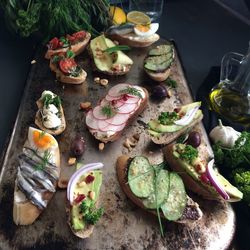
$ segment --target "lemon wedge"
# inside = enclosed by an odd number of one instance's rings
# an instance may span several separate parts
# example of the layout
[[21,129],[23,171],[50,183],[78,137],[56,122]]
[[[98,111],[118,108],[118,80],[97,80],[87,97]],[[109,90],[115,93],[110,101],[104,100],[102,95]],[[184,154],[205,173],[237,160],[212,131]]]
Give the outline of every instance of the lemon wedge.
[[121,24],[126,22],[126,15],[124,11],[119,7],[114,6],[110,6],[109,10],[110,16],[112,20],[113,23],[117,25]]
[[145,26],[150,24],[151,22],[151,21],[150,17],[145,14],[145,13],[138,11],[132,11],[127,14],[127,22],[129,22],[133,23],[137,25],[143,25]]

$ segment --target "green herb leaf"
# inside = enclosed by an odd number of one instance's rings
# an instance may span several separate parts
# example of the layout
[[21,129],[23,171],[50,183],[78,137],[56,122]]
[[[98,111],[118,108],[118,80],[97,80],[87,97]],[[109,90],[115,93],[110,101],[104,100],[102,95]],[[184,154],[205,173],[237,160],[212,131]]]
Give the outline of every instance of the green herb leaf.
[[107,116],[109,118],[115,115],[116,113],[114,109],[115,108],[110,105],[105,105],[107,106],[103,106],[101,110],[103,114]]
[[49,105],[52,104],[54,105],[59,109],[61,105],[61,100],[59,96],[55,96],[53,99],[53,96],[49,94],[46,94],[43,98],[42,100],[45,107],[48,108]]
[[160,123],[160,124],[167,125],[171,124],[178,119],[178,114],[175,112],[161,112],[161,113],[158,118],[158,119]]
[[110,54],[118,51],[127,51],[131,49],[129,46],[123,45],[118,45],[111,47],[106,49],[106,50],[103,51],[106,52]]
[[168,77],[165,82],[165,84],[172,88],[176,88],[177,86],[177,82],[169,77]]
[[84,215],[84,219],[88,224],[95,225],[101,217],[102,216],[104,212],[104,208],[100,208],[98,209],[92,210],[92,211]]
[[198,150],[190,145],[184,145],[184,146],[183,150],[182,148],[180,154],[180,158],[184,160],[184,161],[191,162],[197,158],[198,156]]
[[128,87],[125,89],[120,91],[120,93],[124,94],[128,94],[140,97],[141,98],[143,98],[141,94],[139,89],[132,87]]
[[42,162],[38,164],[35,166],[36,170],[42,170],[46,167],[50,160],[52,156],[51,152],[48,150],[46,150],[46,152],[45,150],[42,158]]
[[68,50],[66,53],[66,58],[72,58],[76,55],[75,54],[72,50]]

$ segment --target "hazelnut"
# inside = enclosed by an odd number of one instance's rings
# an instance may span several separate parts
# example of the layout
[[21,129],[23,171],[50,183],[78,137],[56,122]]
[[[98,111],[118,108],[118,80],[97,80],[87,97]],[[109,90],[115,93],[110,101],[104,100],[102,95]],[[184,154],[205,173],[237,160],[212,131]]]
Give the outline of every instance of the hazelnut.
[[36,62],[36,60],[32,60],[31,63],[31,64],[35,64]]
[[94,200],[95,198],[95,192],[93,191],[89,191],[88,195],[91,200]]
[[99,77],[95,77],[94,80],[95,83],[100,83],[100,78]]
[[73,165],[76,163],[76,158],[72,157],[73,158],[69,158],[68,163],[68,165],[72,166]]
[[91,106],[91,102],[81,102],[80,105],[80,109],[83,110],[89,109]]
[[82,182],[78,182],[77,185],[79,187],[83,187],[87,184],[86,183],[85,181],[80,181]]
[[108,80],[106,79],[102,79],[101,78],[100,83],[102,86],[106,86],[108,84]]
[[102,151],[104,149],[105,145],[104,143],[99,143],[99,150]]

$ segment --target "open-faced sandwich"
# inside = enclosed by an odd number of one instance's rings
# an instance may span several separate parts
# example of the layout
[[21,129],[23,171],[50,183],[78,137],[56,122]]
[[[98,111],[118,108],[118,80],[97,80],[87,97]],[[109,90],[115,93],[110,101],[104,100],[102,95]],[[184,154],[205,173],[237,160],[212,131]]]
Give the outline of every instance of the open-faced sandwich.
[[55,54],[57,54],[61,52],[65,52],[70,49],[71,50],[77,55],[81,53],[84,50],[88,43],[91,37],[91,34],[85,31],[80,31],[70,35],[68,34],[64,37],[58,38],[56,37],[49,41],[48,45],[48,49],[45,55],[45,59],[49,59]]
[[43,131],[30,127],[29,126],[28,138],[23,147],[23,151],[18,158],[19,162],[15,184],[14,196],[13,217],[15,224],[20,225],[28,225],[33,223],[44,209],[46,208],[56,190],[56,187],[60,172],[60,156],[58,144],[54,137]]
[[157,119],[151,120],[148,124],[148,131],[150,135],[153,142],[157,144],[168,144],[176,139],[187,130],[191,129],[195,125],[202,120],[203,116],[202,111],[198,108],[200,108],[201,102],[194,102],[174,109],[174,111],[170,112],[161,112]]
[[127,14],[127,22],[117,25],[111,26],[106,32],[107,36],[114,40],[118,41],[121,44],[127,45],[133,47],[147,47],[151,45],[158,40],[159,40],[160,36],[156,33],[159,27],[159,23],[151,23],[151,18],[144,13],[137,11],[132,11]]
[[237,188],[232,185],[219,173],[217,167],[216,169],[214,165],[214,161],[209,153],[207,146],[202,140],[201,143],[193,146],[188,143],[176,143],[170,144],[164,148],[163,152],[167,161],[172,169],[177,172],[181,175],[186,187],[195,193],[207,199],[218,200],[222,199],[226,201],[233,202],[238,201],[242,199],[243,195]]
[[104,210],[103,208],[97,208],[98,202],[102,181],[102,173],[101,169],[104,165],[101,163],[91,163],[81,167],[75,172],[69,181],[67,189],[67,204],[68,222],[71,229],[73,233],[77,236],[81,238],[85,238],[89,237],[92,233],[94,226],[103,214]]
[[129,83],[121,83],[123,84],[118,84],[111,88],[108,93],[99,103],[94,109],[89,111],[86,116],[86,124],[90,132],[96,139],[105,143],[117,140],[120,136],[122,132],[145,108],[147,104],[148,98],[148,93],[146,89],[138,86],[127,84]]
[[53,55],[50,60],[50,68],[52,71],[56,73],[56,77],[60,82],[72,84],[80,84],[82,83],[86,80],[87,74],[82,68],[80,65],[78,65],[74,59],[75,55],[73,51],[69,50],[66,53],[62,52],[58,54]]
[[38,127],[44,131],[53,135],[58,135],[62,133],[65,129],[66,127],[66,123],[62,106],[60,97],[54,94],[53,92],[45,90],[37,101],[37,105],[38,109],[35,119],[35,123]]
[[171,221],[175,221],[181,223],[192,223],[202,218],[202,213],[197,203],[194,202],[191,198],[187,196],[183,182],[177,173],[168,171],[163,164],[155,165],[151,165],[146,157],[142,156],[137,156],[131,159],[128,155],[123,155],[118,158],[116,167],[117,171],[118,180],[124,192],[135,204],[149,212],[160,215],[161,217]]
[[[120,50],[124,47],[118,46],[111,40],[107,38],[103,35],[101,35],[91,40],[90,45],[89,51],[95,65],[95,68],[99,71],[105,74],[112,75],[123,75],[127,73],[130,69],[133,63],[133,61],[125,54]],[[124,49],[128,49],[127,47]]]
[[166,44],[162,45],[158,45],[156,48],[151,49],[148,53],[147,57],[144,60],[144,69],[151,79],[161,82],[166,80],[169,76],[171,71],[171,66],[174,60],[174,50],[172,45],[170,44]]

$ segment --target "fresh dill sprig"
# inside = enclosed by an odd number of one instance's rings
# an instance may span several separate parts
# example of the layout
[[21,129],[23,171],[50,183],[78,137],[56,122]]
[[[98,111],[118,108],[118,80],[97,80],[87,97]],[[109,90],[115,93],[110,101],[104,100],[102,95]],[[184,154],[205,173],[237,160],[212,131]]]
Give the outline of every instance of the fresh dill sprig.
[[107,106],[103,106],[101,110],[103,114],[107,116],[109,118],[115,115],[116,113],[114,109],[111,105],[105,105]]
[[127,87],[127,88],[120,91],[120,93],[124,94],[128,94],[140,97],[141,98],[143,98],[139,90],[133,87]]
[[47,149],[44,153],[43,157],[42,158],[42,162],[38,164],[35,166],[36,170],[43,170],[49,162],[52,156],[52,153],[48,150]]

